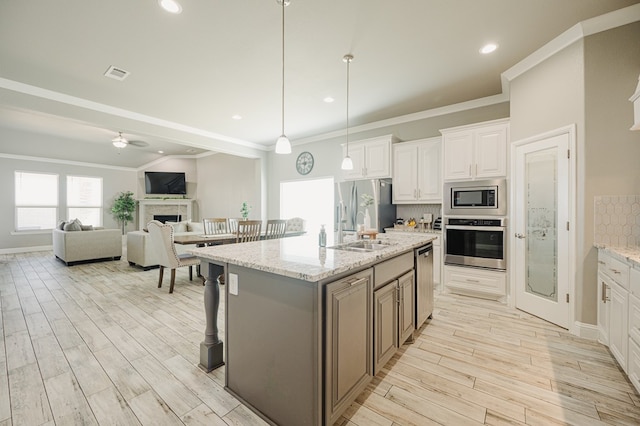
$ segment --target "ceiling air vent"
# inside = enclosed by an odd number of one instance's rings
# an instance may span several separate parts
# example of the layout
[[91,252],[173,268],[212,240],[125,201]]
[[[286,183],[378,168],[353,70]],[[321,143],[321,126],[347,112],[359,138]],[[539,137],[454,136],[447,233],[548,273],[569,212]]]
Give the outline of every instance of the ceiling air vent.
[[103,74],[107,77],[115,79],[121,81],[125,79],[125,78],[131,73],[120,68],[114,66],[110,66],[106,72]]

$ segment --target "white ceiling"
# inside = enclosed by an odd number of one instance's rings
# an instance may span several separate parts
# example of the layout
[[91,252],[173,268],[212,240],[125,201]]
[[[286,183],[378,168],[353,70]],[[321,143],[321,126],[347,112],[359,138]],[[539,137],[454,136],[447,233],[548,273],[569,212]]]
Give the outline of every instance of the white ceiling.
[[[47,135],[17,144],[10,136],[0,139],[0,153],[55,156],[64,151],[66,159],[138,167],[157,159],[161,148],[168,154],[198,154],[209,150],[249,155],[271,148],[280,132],[281,112],[281,9],[275,0],[242,0],[238,1],[180,0],[184,12],[174,16],[159,8],[157,0],[63,1],[0,1],[0,126],[8,136],[15,130]],[[502,93],[501,74],[580,21],[631,5],[640,0],[413,0],[391,1],[369,0],[293,0],[286,9],[285,132],[295,142],[319,134],[341,130],[345,125],[346,66],[341,57],[350,52],[355,58],[351,65],[350,123],[355,126]],[[128,139],[147,142],[147,147],[127,147],[119,153],[109,142],[121,130]],[[103,74],[111,64],[132,73],[123,81],[106,78]],[[491,55],[480,55],[478,49],[487,42],[499,43],[499,49]],[[323,103],[325,96],[334,96],[335,103]],[[242,115],[242,120],[231,119],[234,114]]]

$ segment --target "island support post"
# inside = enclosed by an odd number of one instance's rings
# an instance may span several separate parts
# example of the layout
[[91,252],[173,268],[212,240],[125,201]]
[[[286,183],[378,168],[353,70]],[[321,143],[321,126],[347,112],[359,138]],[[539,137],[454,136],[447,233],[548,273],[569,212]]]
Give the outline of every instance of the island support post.
[[224,273],[224,266],[208,262],[201,258],[201,263],[204,269],[207,273],[204,292],[204,302],[206,321],[206,325],[204,341],[200,345],[200,362],[199,367],[208,373],[224,364],[223,357],[223,343],[219,338],[217,321],[220,299],[220,289],[218,281],[218,276]]

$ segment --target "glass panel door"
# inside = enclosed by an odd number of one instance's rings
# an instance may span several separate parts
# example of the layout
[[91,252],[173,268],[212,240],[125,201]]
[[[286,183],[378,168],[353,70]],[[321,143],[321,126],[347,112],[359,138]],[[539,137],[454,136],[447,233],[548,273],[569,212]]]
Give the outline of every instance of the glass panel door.
[[567,155],[569,144],[570,132],[555,135],[516,144],[513,168],[514,172],[512,221],[514,229],[513,250],[514,260],[510,265],[515,288],[515,303],[516,307],[565,328],[569,326],[569,287],[571,278],[569,274],[569,260],[571,255],[569,223],[569,210],[571,199],[569,182],[570,160]]
[[557,149],[553,148],[525,154],[525,164],[526,170],[525,177],[526,233],[526,249],[525,253],[526,283],[526,292],[554,301],[558,299],[557,287],[558,282],[557,227],[558,223],[557,206]]

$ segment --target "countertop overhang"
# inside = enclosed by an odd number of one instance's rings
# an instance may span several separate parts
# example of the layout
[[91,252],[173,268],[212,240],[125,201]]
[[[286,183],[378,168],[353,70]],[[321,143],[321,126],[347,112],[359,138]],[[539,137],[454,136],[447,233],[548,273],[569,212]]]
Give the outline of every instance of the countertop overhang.
[[384,248],[370,252],[357,252],[341,250],[330,248],[334,242],[328,241],[327,247],[319,247],[317,237],[309,235],[245,243],[211,246],[192,249],[188,251],[206,261],[231,264],[311,282],[318,282],[343,273],[377,263],[422,246],[435,239],[438,235],[422,233],[404,233],[400,234],[380,234],[378,239],[389,245]]
[[633,265],[638,268],[640,265],[640,248],[634,247],[618,247],[606,245],[606,244],[597,243],[593,245],[599,250],[603,250],[619,260],[627,262]]

